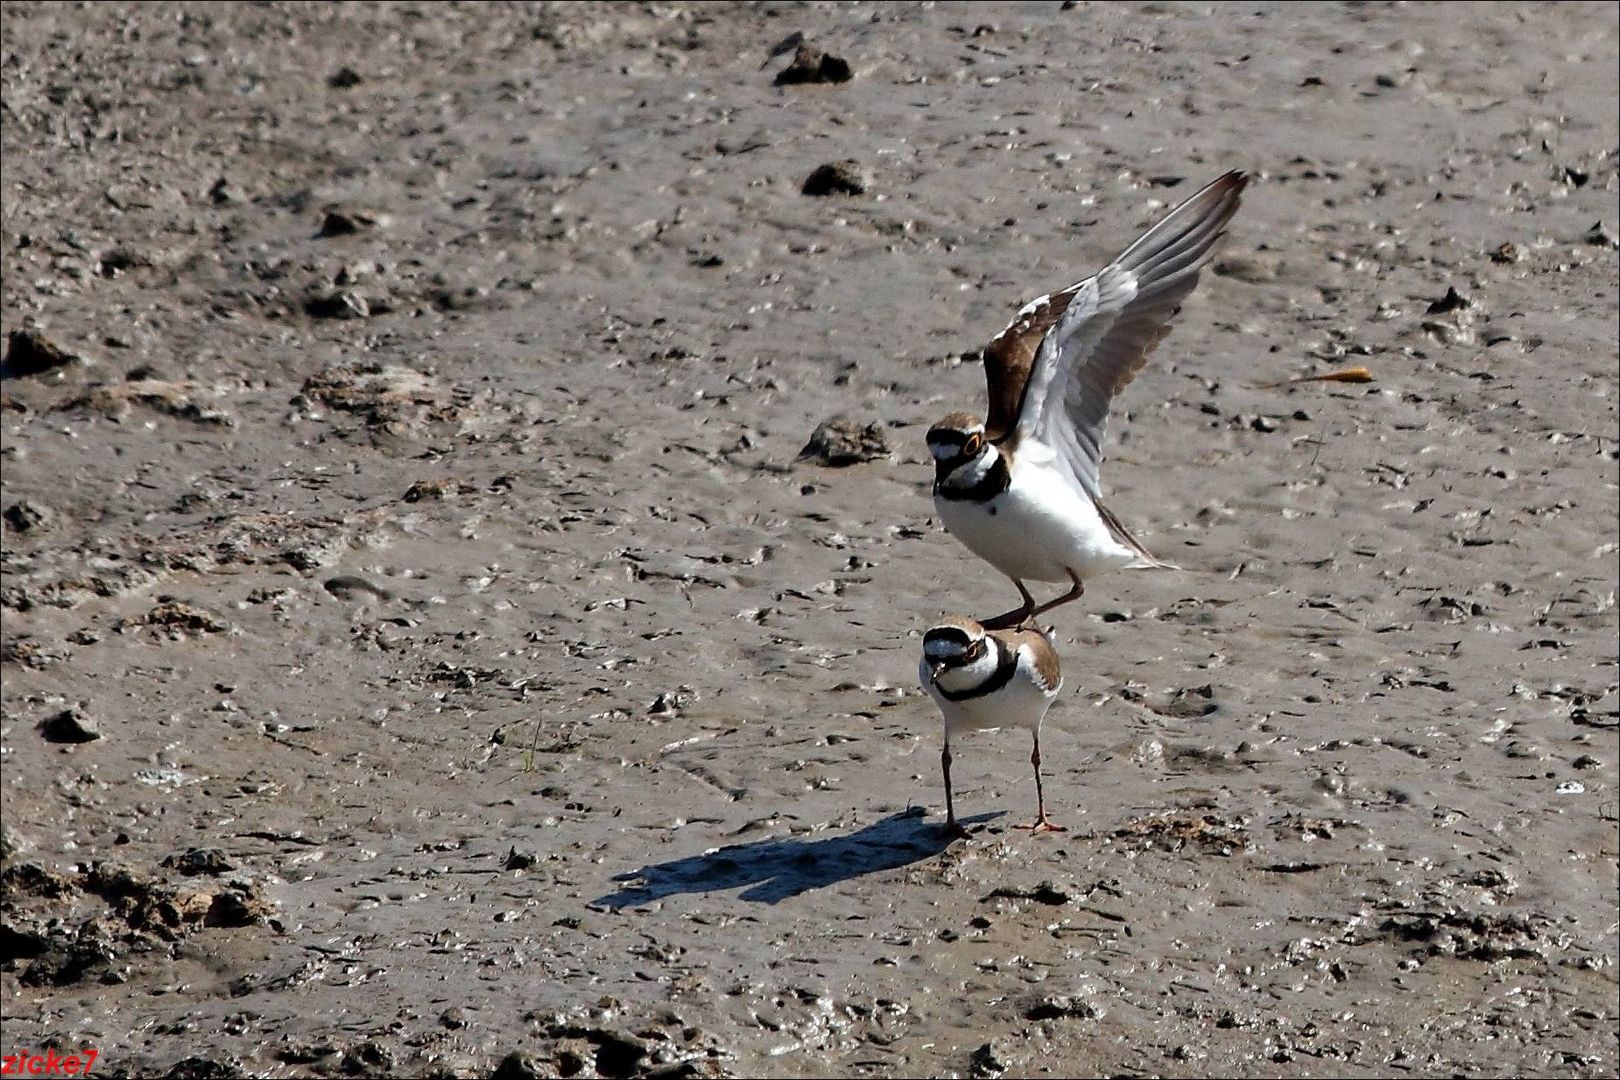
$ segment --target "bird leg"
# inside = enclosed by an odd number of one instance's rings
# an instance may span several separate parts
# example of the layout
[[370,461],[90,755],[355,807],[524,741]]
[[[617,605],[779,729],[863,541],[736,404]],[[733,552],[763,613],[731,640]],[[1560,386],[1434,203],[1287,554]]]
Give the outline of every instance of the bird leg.
[[1039,734],[1037,729],[1034,735],[1034,744],[1030,760],[1034,769],[1037,790],[1038,812],[1036,820],[1030,825],[1018,825],[1014,828],[1027,829],[1033,833],[1044,831],[1062,832],[1067,831],[1065,827],[1057,825],[1050,821],[1045,814],[1040,767],[1041,761],[1039,746]]
[[941,759],[947,806],[947,819],[943,830],[950,836],[956,838],[966,838],[970,836],[969,832],[956,818],[954,811],[951,777],[952,754],[947,740],[942,751]]
[[1066,570],[1073,585],[1070,591],[1038,607],[1033,608],[1026,617],[1030,619],[1047,611],[1080,598],[1084,592],[1083,583],[1073,570]]
[[981,625],[988,630],[1004,629],[1022,624],[1031,619],[1037,612],[1034,599],[1020,579],[1012,579],[1022,598],[1022,604],[1018,607],[995,617],[982,621]]

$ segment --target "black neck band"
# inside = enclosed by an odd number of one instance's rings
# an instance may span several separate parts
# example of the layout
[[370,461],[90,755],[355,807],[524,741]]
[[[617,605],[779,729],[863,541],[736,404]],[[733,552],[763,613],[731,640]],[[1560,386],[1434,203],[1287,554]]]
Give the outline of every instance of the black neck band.
[[1007,490],[1010,485],[1010,472],[1005,454],[998,454],[997,459],[978,482],[969,487],[962,488],[949,486],[943,482],[949,474],[941,470],[936,476],[934,492],[938,497],[951,501],[967,501],[986,502]]
[[951,691],[941,686],[936,686],[942,696],[951,702],[959,702],[994,693],[1008,684],[1016,673],[1018,662],[1017,649],[1007,650],[994,638],[986,638],[987,646],[997,652],[997,665],[991,676],[984,683],[959,691]]

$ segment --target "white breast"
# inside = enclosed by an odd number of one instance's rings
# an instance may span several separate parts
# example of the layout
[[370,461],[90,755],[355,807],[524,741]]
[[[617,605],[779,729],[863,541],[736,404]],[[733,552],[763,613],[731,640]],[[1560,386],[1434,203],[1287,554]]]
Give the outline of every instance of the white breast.
[[1005,575],[1020,580],[1067,582],[1070,569],[1084,579],[1125,566],[1136,560],[1133,552],[1116,540],[1089,499],[1053,467],[1014,456],[1009,489],[988,503],[936,498],[936,508],[946,528],[968,548]]
[[[962,684],[957,677],[969,670],[942,673],[940,685],[931,680],[926,662],[919,665],[919,681],[939,707],[948,733],[1009,727],[1037,729],[1063,684],[1043,691],[1034,670],[1032,658],[1027,648],[1019,648],[1016,670],[1008,683],[993,693],[960,701],[953,701],[943,696],[941,688],[955,692],[982,684],[987,674]],[[992,674],[996,663],[992,657],[989,667]]]

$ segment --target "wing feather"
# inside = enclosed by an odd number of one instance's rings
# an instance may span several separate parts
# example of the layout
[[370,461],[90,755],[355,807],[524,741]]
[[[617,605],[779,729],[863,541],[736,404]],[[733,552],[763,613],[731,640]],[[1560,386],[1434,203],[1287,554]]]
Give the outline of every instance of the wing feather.
[[[1101,490],[1098,477],[1110,401],[1133,380],[1170,327],[1171,320],[1199,280],[1200,272],[1225,236],[1224,228],[1238,208],[1247,176],[1233,170],[1200,190],[1126,249],[1098,275],[1072,287],[1060,308],[1050,302],[1022,333],[1027,336],[1039,322],[1046,321],[1038,346],[1030,350],[1011,435],[1020,447],[1036,443],[1053,453],[1073,482],[1100,506]],[[1150,559],[1111,514],[1103,516],[1124,541]],[[986,350],[987,380],[992,360]],[[992,388],[992,416],[998,406]],[[1018,319],[998,340],[1021,324]]]
[[986,433],[990,440],[999,441],[1013,430],[1022,405],[1028,380],[1039,345],[1066,311],[1073,298],[1086,283],[1081,282],[1059,291],[1039,297],[1024,306],[1007,326],[990,340],[982,353],[987,393]]

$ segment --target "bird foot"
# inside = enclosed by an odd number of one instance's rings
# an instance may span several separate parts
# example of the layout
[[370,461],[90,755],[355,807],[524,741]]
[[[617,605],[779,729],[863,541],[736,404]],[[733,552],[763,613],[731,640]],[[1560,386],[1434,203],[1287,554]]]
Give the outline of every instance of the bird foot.
[[1012,628],[1027,628],[1032,625],[1034,614],[1033,608],[1019,608],[985,620],[981,620],[981,624],[985,630],[1000,630]]
[[1057,825],[1050,820],[1042,813],[1033,823],[1027,825],[1019,824],[1012,826],[1017,829],[1030,831],[1031,833],[1048,832],[1064,832],[1068,831],[1065,826]]
[[948,820],[941,827],[942,832],[953,839],[966,839],[971,837],[971,832],[958,821],[953,818]]

